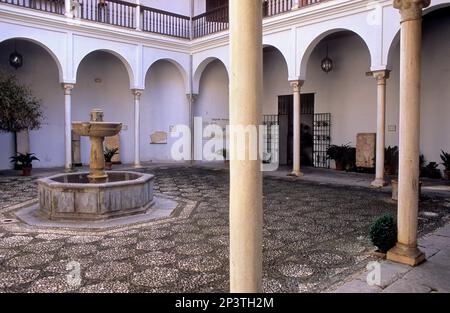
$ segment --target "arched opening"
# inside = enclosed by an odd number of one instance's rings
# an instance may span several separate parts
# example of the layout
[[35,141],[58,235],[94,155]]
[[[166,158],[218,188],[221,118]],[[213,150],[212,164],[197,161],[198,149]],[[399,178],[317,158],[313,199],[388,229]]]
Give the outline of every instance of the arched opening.
[[[355,146],[358,133],[376,133],[376,83],[373,77],[367,77],[366,73],[370,70],[371,62],[370,52],[364,40],[356,33],[346,30],[334,30],[321,35],[312,42],[304,56],[301,62],[305,71],[305,82],[302,88],[302,94],[313,94],[313,108],[309,108],[302,105],[302,110],[313,110],[313,164],[317,167],[330,167],[330,162],[327,158],[326,151],[331,144],[348,144]],[[327,73],[322,68],[322,61],[328,57],[332,62],[332,70]]]
[[[64,164],[64,97],[60,82],[61,72],[61,66],[54,56],[41,44],[27,39],[18,38],[6,40],[0,43],[0,69],[16,76],[19,82],[29,86],[36,97],[41,100],[44,120],[39,130],[34,130],[29,132],[28,140],[21,141],[19,136],[18,148],[24,152],[28,151],[36,154],[40,161],[32,165],[35,167],[45,167],[60,166]],[[0,169],[6,169],[10,167],[9,157],[15,153],[15,145],[14,134],[8,133],[0,133],[0,145],[2,148],[0,154]],[[23,66],[15,70],[9,63],[9,56],[16,50],[23,56]]]
[[[293,118],[292,114],[285,114],[284,107],[288,105],[288,109],[292,109],[293,92],[288,79],[288,68],[286,60],[280,50],[273,46],[267,45],[263,47],[263,119],[265,124],[269,126],[275,124],[279,124],[279,136],[278,140],[279,156],[280,165],[285,165],[292,164],[293,148]],[[273,142],[266,142],[268,152],[271,148]]]
[[[203,124],[202,130],[204,128],[211,124],[220,126],[223,130],[224,134],[226,128],[229,123],[229,77],[226,67],[223,62],[218,59],[209,59],[197,70],[196,75],[199,75],[199,90],[198,97],[194,104],[193,112],[195,117],[201,117]],[[210,139],[207,138],[203,138],[203,144]],[[225,141],[222,145],[226,145]],[[202,69],[200,73],[200,68]]]
[[[427,162],[441,162],[440,156],[441,150],[450,152],[450,141],[447,134],[450,132],[450,128],[445,117],[450,116],[450,91],[448,87],[450,80],[450,42],[442,38],[450,38],[450,6],[446,4],[429,8],[425,11],[422,26],[422,84],[421,88],[422,92],[421,101],[420,149]],[[389,50],[388,61],[389,66],[392,71],[387,86],[387,103],[392,109],[387,111],[387,123],[398,125],[399,117],[399,92],[400,70],[400,31],[395,37]],[[390,139],[391,145],[398,145],[398,136]]]
[[[72,121],[85,121],[89,120],[90,111],[95,108],[104,110],[104,121],[119,122],[123,123],[123,128],[119,135],[120,162],[125,163],[131,163],[134,158],[133,152],[134,124],[133,97],[132,93],[129,87],[130,83],[128,71],[122,60],[112,53],[105,51],[94,51],[85,56],[80,63],[77,70],[77,82],[73,90],[72,101]],[[85,164],[89,163],[89,138],[85,137],[81,137],[81,162]],[[74,163],[77,163],[76,157],[74,155]]]
[[166,60],[158,60],[150,66],[145,77],[145,89],[141,98],[141,111],[140,115],[141,121],[140,141],[141,145],[141,161],[169,161],[173,160],[171,156],[171,147],[176,138],[171,138],[171,133],[175,125],[189,125],[189,107],[186,95],[185,81],[182,73],[179,68],[173,62]]

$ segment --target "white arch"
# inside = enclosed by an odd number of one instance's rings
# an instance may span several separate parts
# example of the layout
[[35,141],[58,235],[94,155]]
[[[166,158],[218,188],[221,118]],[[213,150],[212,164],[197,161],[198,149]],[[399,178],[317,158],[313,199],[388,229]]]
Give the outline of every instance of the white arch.
[[178,61],[171,58],[158,58],[153,60],[144,68],[143,73],[143,86],[145,90],[146,78],[146,77],[152,66],[156,63],[161,61],[165,61],[170,63],[175,66],[178,70],[183,80],[184,85],[186,90],[186,94],[189,94],[189,89],[190,91],[189,85],[189,81],[187,71]]
[[200,79],[204,70],[209,63],[217,59],[221,61],[224,65],[226,69],[229,78],[231,75],[229,63],[229,45],[224,46],[216,47],[211,49],[202,51],[194,54],[192,62],[192,94],[199,94],[199,89]]
[[[400,40],[400,18],[398,18],[398,23],[395,23],[395,27],[389,30],[389,32],[385,35],[386,39],[386,48],[383,52],[383,61],[389,68],[391,65],[391,53],[393,48]],[[443,1],[438,0],[433,2],[431,6],[427,8],[423,11],[423,17],[437,10],[450,6],[450,1]],[[392,8],[397,11],[399,10]]]
[[289,80],[289,73],[290,73],[289,68],[289,63],[282,51],[275,46],[267,44],[263,44],[263,48],[270,47],[275,49],[281,56],[287,69],[288,75],[288,77],[285,78],[288,80]]
[[1,36],[1,35],[5,35],[4,34],[0,34],[0,39],[0,43],[9,40],[21,40],[25,41],[30,42],[39,46],[45,50],[52,58],[54,60],[58,70],[58,74],[59,80],[61,83],[66,81],[65,77],[62,62],[54,51],[45,44],[39,40],[37,39],[26,36],[15,36],[9,37]]
[[224,67],[227,73],[228,79],[229,77],[229,71],[226,65],[220,58],[214,57],[207,57],[197,66],[193,75],[193,80],[192,85],[193,83],[192,92],[194,94],[198,94],[199,92],[201,78],[202,76],[204,71],[209,64],[215,61],[219,61]]
[[334,28],[325,31],[319,34],[317,34],[305,45],[304,45],[302,50],[299,55],[300,63],[299,75],[299,79],[305,80],[307,71],[308,62],[313,51],[322,40],[326,37],[334,33],[344,31],[353,33],[357,35],[362,41],[365,45],[369,54],[372,66],[374,63],[374,57],[373,53],[370,48],[370,44],[364,39],[363,34],[358,33],[354,30],[346,28]]
[[82,61],[89,55],[97,51],[100,51],[108,53],[118,58],[126,68],[129,78],[130,84],[130,88],[133,88],[135,85],[134,73],[133,69],[127,59],[119,53],[115,51],[108,49],[92,49],[84,54],[84,55],[78,57],[76,61],[74,61],[74,76],[75,74],[74,80],[76,81],[77,76],[79,67]]
[[267,47],[269,46],[275,48],[282,56],[284,60],[287,67],[288,73],[288,78],[295,76],[296,69],[295,54],[295,39],[293,39],[292,33],[289,29],[289,31],[279,32],[273,34],[263,35],[263,47]]

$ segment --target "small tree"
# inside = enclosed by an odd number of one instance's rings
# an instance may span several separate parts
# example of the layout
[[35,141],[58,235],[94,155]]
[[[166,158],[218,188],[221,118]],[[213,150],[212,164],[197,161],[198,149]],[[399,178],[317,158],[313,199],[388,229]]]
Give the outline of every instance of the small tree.
[[32,130],[40,128],[43,117],[43,113],[41,109],[41,101],[35,97],[34,97],[30,88],[19,83],[14,75],[8,74],[4,72],[0,71],[0,132],[19,132],[28,129]]

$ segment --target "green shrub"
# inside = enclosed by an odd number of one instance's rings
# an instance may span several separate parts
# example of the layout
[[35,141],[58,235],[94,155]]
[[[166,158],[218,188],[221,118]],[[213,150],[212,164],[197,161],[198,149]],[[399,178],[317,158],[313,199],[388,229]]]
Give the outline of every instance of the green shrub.
[[372,242],[381,252],[386,253],[390,249],[395,246],[397,239],[397,225],[395,220],[393,216],[389,215],[383,215],[374,221],[371,227],[370,232],[370,237]]

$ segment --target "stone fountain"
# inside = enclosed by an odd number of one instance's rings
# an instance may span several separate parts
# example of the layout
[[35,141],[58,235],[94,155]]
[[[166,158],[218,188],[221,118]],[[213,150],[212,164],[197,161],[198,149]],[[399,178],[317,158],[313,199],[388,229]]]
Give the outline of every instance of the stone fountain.
[[91,113],[90,122],[73,122],[72,127],[74,132],[81,136],[89,136],[91,145],[90,154],[90,172],[62,174],[38,180],[39,204],[39,211],[50,219],[98,220],[146,212],[153,205],[153,175],[134,172],[116,171],[107,173],[104,169],[105,163],[103,151],[104,138],[118,134],[122,127],[122,123],[103,122],[103,114],[101,110],[93,109]]

